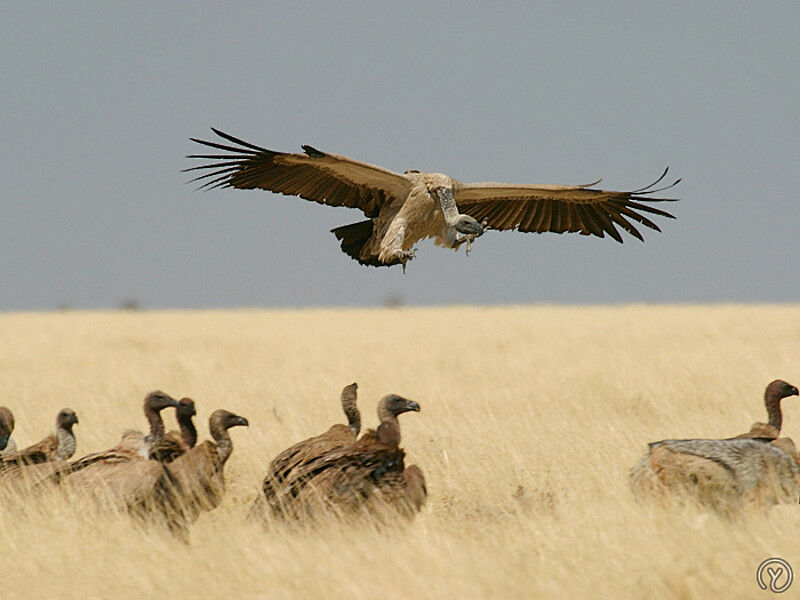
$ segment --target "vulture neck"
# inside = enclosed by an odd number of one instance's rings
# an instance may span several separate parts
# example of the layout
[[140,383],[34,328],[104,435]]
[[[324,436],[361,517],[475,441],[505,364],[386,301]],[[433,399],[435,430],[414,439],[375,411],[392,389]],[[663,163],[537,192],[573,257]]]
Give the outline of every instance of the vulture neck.
[[360,431],[361,425],[361,421],[360,412],[357,407],[355,394],[342,393],[342,408],[348,420],[348,426],[353,432],[356,437]]
[[76,440],[73,432],[63,427],[59,426],[56,431],[57,442],[56,457],[57,460],[65,460],[73,456],[76,450]]
[[150,425],[150,434],[148,438],[153,441],[161,439],[164,437],[165,430],[163,422],[159,412],[148,405],[146,405],[144,411],[147,419]]
[[196,445],[197,439],[197,431],[190,415],[183,416],[179,415],[178,420],[181,433],[181,438],[188,448],[192,448]]
[[437,194],[439,198],[445,220],[448,225],[453,226],[456,224],[460,215],[457,208],[453,193],[451,188],[447,188]]
[[380,424],[376,432],[376,436],[379,442],[393,446],[399,446],[400,440],[400,428],[397,416],[381,401],[378,408],[378,415]]
[[220,423],[213,423],[210,428],[212,436],[216,443],[217,462],[217,466],[222,467],[231,455],[232,451],[232,441],[228,432]]
[[780,432],[782,424],[782,413],[780,403],[782,398],[779,393],[771,390],[770,390],[765,393],[765,405],[767,410],[768,420],[768,424]]
[[401,439],[399,423],[395,416],[392,421],[385,421],[380,424],[376,432],[376,435],[378,442],[384,445],[396,448],[399,447]]

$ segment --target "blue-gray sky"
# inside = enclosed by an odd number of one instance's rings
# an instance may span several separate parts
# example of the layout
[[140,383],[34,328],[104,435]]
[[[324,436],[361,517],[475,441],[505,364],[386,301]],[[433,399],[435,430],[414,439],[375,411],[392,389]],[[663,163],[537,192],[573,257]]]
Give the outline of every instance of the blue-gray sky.
[[[147,307],[370,305],[395,294],[414,304],[438,303],[799,301],[798,252],[800,225],[800,3],[643,3],[485,3],[282,3],[4,3],[0,9],[0,130],[4,154],[0,166],[0,310],[112,307],[129,298]],[[340,251],[330,228],[362,219],[361,213],[257,191],[195,192],[183,172],[192,136],[207,136],[212,125],[265,147],[296,152],[303,143],[400,171],[411,168],[444,172],[462,181],[494,180],[521,183],[582,183],[603,176],[605,188],[624,189],[647,184],[667,165],[685,181],[678,187],[677,221],[661,221],[663,234],[646,230],[646,243],[550,234],[487,233],[468,258],[423,242],[408,270],[363,268]]]

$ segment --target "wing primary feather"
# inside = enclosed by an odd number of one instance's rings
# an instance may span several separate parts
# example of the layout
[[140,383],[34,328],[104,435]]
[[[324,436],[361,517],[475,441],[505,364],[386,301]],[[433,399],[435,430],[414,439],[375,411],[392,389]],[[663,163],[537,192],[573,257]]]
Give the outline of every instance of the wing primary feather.
[[603,228],[613,239],[619,243],[623,243],[623,239],[621,235],[608,215],[606,208],[601,205],[595,213],[594,213],[597,219]]
[[638,230],[620,214],[611,209],[608,213],[608,218],[621,227],[626,231],[644,243],[644,238]]
[[[670,189],[680,183],[682,179],[678,179],[669,185],[664,187],[647,191],[641,192],[636,193],[636,195],[647,195],[664,191]],[[673,198],[668,199],[666,198],[661,198],[657,199],[653,199],[652,201],[676,201],[679,199]]]
[[658,178],[647,186],[632,191],[631,194],[635,194],[643,192],[654,187],[664,179],[667,174],[669,170],[669,166],[667,166],[659,178]]
[[623,205],[618,207],[619,212],[627,217],[636,221],[650,228],[660,232],[661,230],[658,225],[657,225],[642,215],[638,213]]
[[200,181],[207,178],[212,177],[233,171],[237,170],[237,167],[229,167],[224,169],[220,169],[213,172],[206,173],[198,176],[191,179],[188,183],[192,183],[198,181]]
[[236,160],[245,161],[250,159],[254,156],[252,154],[240,155],[231,154],[209,155],[203,155],[196,154],[192,155],[186,155],[186,158],[193,158],[223,160]]
[[211,163],[188,168],[182,169],[181,172],[189,172],[197,170],[211,169],[215,168],[224,167],[241,167],[242,163],[241,161],[236,160],[234,161]]
[[[254,156],[258,154],[258,153],[254,151],[250,151],[244,148],[231,146],[227,145],[200,139],[196,138],[190,138],[190,140],[196,143],[210,147],[231,152],[238,153],[242,153],[242,152],[250,154]],[[267,150],[263,150],[263,152],[271,152]]]
[[580,219],[586,229],[592,234],[598,237],[604,237],[603,228],[595,218],[593,212],[583,205],[578,205],[577,208]]
[[[263,152],[272,153],[272,152],[266,149],[253,144],[242,140],[231,135],[223,132],[222,131],[212,127],[212,131],[222,138],[226,139],[231,142],[238,144],[259,152]],[[240,148],[239,151],[243,151]]]
[[676,217],[670,213],[663,210],[640,203],[632,200],[628,200],[625,204],[627,206],[641,211],[671,219],[675,219]]

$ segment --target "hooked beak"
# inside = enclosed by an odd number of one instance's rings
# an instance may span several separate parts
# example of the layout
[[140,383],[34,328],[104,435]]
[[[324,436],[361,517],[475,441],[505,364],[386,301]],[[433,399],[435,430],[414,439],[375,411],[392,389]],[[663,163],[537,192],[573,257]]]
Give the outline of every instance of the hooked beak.
[[234,422],[234,425],[239,426],[249,426],[249,423],[247,419],[243,417],[237,417]]
[[420,406],[417,402],[413,401],[409,401],[407,405],[407,410],[410,411],[418,412],[421,410]]
[[456,230],[464,234],[469,234],[479,236],[484,233],[484,229],[477,221],[470,219],[460,219],[455,226]]

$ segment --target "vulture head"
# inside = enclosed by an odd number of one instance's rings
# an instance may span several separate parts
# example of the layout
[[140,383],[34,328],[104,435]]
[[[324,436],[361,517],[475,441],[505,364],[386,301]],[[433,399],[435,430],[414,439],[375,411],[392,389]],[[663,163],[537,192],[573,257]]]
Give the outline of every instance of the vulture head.
[[416,412],[420,412],[420,406],[417,402],[409,400],[396,394],[390,394],[381,399],[378,405],[378,416],[381,421],[386,420],[386,417],[396,417],[403,413],[412,411]]
[[146,412],[152,411],[159,412],[163,409],[169,407],[178,407],[178,401],[162,391],[153,391],[147,395],[144,401],[144,407]]
[[230,412],[222,409],[218,409],[212,413],[209,419],[209,429],[214,439],[219,439],[227,429],[237,426],[249,426],[247,419]]
[[799,395],[798,388],[782,380],[778,379],[771,382],[767,387],[765,392],[765,396],[779,399],[790,396]]
[[56,423],[56,427],[71,432],[73,425],[78,424],[78,418],[75,412],[69,408],[65,408],[58,412]]
[[185,397],[178,401],[176,409],[178,417],[184,417],[188,418],[196,416],[196,411],[194,401],[187,397]]
[[474,218],[466,214],[461,214],[454,225],[455,229],[459,232],[465,234],[473,235],[477,237],[483,234],[485,230],[482,224],[480,223]]

